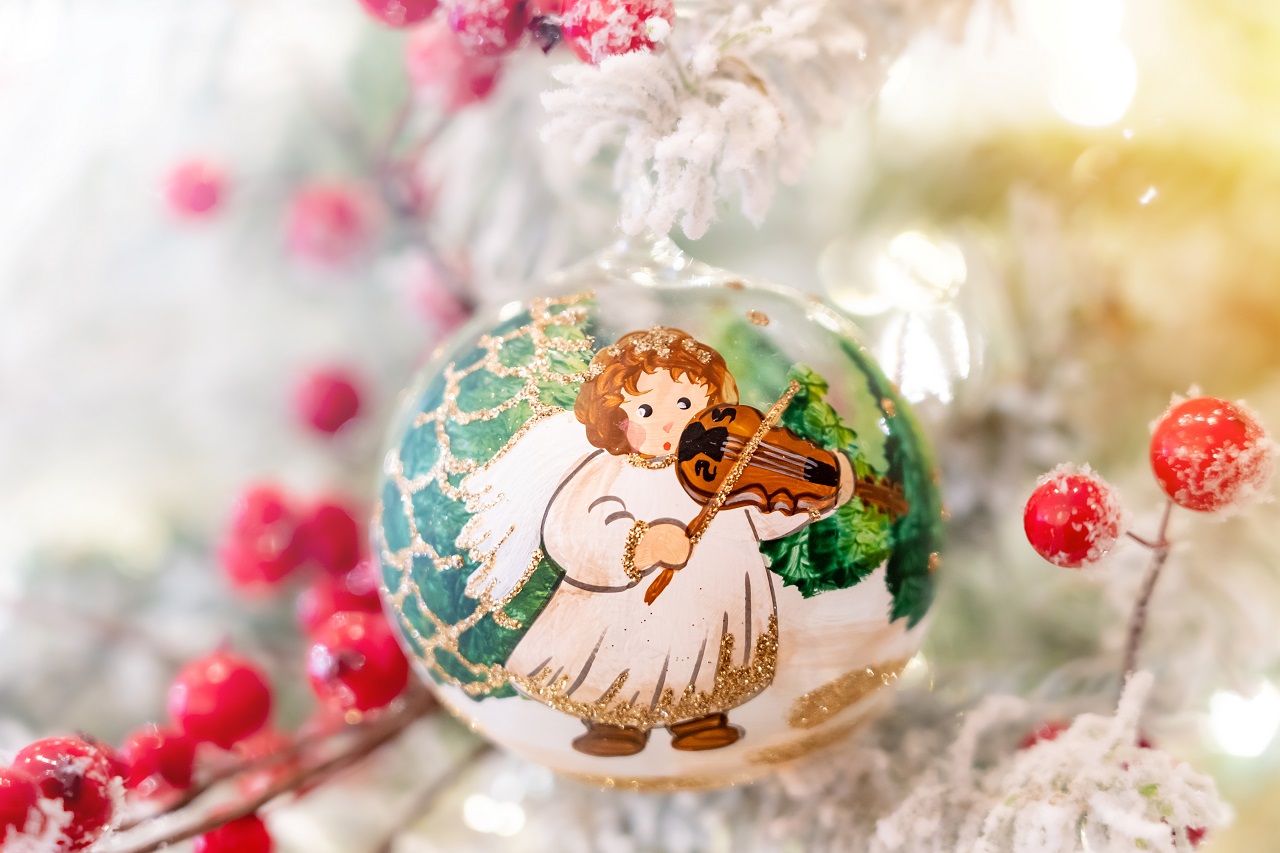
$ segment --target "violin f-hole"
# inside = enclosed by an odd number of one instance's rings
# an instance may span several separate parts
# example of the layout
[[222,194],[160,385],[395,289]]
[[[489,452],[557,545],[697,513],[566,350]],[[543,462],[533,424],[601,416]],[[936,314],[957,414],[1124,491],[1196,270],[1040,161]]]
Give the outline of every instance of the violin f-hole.
[[714,481],[718,469],[705,459],[700,459],[695,462],[694,469],[695,473],[703,478],[706,482],[710,482]]

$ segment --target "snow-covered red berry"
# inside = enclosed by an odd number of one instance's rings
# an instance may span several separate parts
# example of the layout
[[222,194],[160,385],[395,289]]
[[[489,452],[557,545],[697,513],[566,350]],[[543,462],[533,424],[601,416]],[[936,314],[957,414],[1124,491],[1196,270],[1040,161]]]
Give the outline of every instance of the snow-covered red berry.
[[185,790],[191,786],[193,774],[196,742],[181,732],[153,724],[149,724],[129,734],[122,745],[120,754],[126,768],[125,786],[143,797],[174,790]]
[[10,835],[33,834],[40,830],[44,821],[42,812],[36,807],[41,794],[35,780],[31,775],[23,770],[12,768],[0,768],[0,849],[4,848],[6,840]]
[[304,519],[299,529],[303,554],[329,572],[340,575],[347,573],[359,563],[363,555],[364,532],[352,509],[336,500],[329,500],[317,504]]
[[502,60],[492,56],[475,55],[467,51],[446,20],[438,19],[414,30],[407,39],[405,59],[407,72],[415,94],[422,100],[434,104],[446,112],[453,112],[486,99],[495,88],[502,69]]
[[375,570],[370,560],[364,560],[346,574],[334,574],[326,573],[315,579],[298,597],[296,610],[299,623],[306,633],[311,634],[318,630],[335,614],[341,612],[358,612],[375,613],[380,611],[380,601],[377,589]]
[[360,409],[360,398],[355,378],[347,371],[340,368],[327,368],[313,371],[300,383],[295,394],[295,404],[298,415],[302,421],[321,433],[332,434],[356,417]]
[[372,16],[386,25],[397,28],[407,27],[425,20],[433,13],[438,4],[437,0],[359,0],[362,7]]
[[652,50],[669,35],[675,20],[674,0],[566,0],[561,21],[563,38],[583,61],[596,64],[607,57],[631,52]]
[[292,200],[288,218],[287,236],[289,248],[299,259],[322,266],[340,266],[350,263],[368,244],[373,228],[372,208],[365,194],[353,187],[342,184],[314,183],[299,190]]
[[269,718],[272,704],[271,691],[265,676],[252,662],[226,651],[219,651],[189,663],[179,673],[169,691],[168,706],[172,720],[185,735],[198,742],[210,742],[225,749],[261,730]]
[[1019,743],[1018,748],[1023,751],[1041,742],[1056,740],[1059,735],[1070,727],[1070,723],[1059,720],[1053,720],[1043,724],[1027,734]]
[[37,741],[18,752],[12,766],[19,771],[28,774],[37,785],[43,798],[56,800],[70,818],[61,833],[60,850],[81,850],[95,842],[112,822],[114,815],[114,801],[111,790],[113,775],[111,763],[107,755],[95,745],[77,737],[54,737]]
[[1110,550],[1120,535],[1121,509],[1114,490],[1086,466],[1078,470],[1065,464],[1041,477],[1027,502],[1024,514],[1024,529],[1029,542],[1040,555],[1055,565],[1073,568],[1098,561]]
[[195,219],[210,216],[216,211],[225,193],[226,179],[224,172],[214,164],[199,160],[191,160],[179,164],[169,174],[165,182],[166,199],[171,210],[182,217]]
[[297,538],[298,518],[283,492],[275,486],[263,484],[249,488],[237,499],[219,553],[221,563],[228,579],[238,590],[255,591],[278,584],[298,566],[302,556]]
[[483,56],[498,56],[513,50],[518,46],[527,22],[527,0],[450,0],[447,19],[450,28],[465,51],[469,54]]
[[346,612],[336,614],[315,634],[315,641],[308,654],[307,669],[311,684],[319,699],[347,710],[368,711],[383,707],[399,696],[407,684],[409,671],[408,664],[388,623],[380,614]]
[[1150,448],[1150,460],[1157,480],[1164,491],[1178,505],[1191,510],[1210,512],[1246,502],[1264,492],[1272,471],[1275,446],[1253,413],[1242,405],[1211,397],[1197,397],[1176,402],[1153,426]]
[[271,853],[274,847],[272,838],[264,822],[255,814],[233,821],[196,838],[193,845],[193,853]]

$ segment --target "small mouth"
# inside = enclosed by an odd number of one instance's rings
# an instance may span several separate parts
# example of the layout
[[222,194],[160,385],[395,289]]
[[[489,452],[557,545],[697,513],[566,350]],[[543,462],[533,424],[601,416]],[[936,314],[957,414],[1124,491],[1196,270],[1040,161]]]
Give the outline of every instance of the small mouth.
[[672,447],[672,446],[671,442],[665,442],[663,446],[663,450],[670,451]]

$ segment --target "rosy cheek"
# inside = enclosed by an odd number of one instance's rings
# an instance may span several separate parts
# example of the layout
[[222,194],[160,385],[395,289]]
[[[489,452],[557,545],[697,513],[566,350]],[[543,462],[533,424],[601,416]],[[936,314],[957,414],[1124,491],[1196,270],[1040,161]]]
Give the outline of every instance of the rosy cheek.
[[624,431],[628,441],[634,450],[639,450],[642,446],[647,436],[647,432],[642,424],[634,420],[628,419],[625,424]]

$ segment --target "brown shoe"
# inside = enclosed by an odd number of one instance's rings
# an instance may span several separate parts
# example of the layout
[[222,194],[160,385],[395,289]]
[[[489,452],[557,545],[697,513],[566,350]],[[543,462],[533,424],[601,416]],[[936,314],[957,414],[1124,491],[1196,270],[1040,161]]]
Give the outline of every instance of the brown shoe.
[[576,751],[598,757],[618,757],[638,754],[646,747],[650,732],[637,728],[599,724],[587,722],[588,731],[574,740],[571,745]]
[[669,726],[668,728],[672,735],[672,748],[684,751],[700,751],[724,748],[737,742],[745,733],[741,727],[729,724],[726,713],[716,713]]

